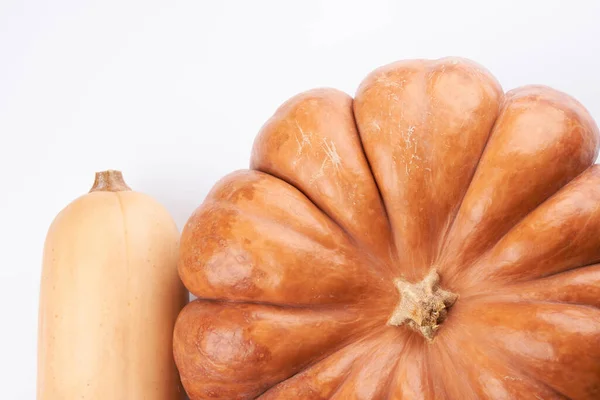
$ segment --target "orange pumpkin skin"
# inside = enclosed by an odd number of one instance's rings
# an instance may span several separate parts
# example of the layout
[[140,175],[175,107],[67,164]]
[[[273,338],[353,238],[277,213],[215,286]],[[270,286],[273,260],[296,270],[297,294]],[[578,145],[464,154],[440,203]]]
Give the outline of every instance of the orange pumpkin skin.
[[[291,99],[264,125],[255,142],[249,170],[235,172],[219,181],[185,226],[181,240],[179,272],[186,287],[200,299],[188,304],[179,316],[174,333],[174,354],[186,391],[192,400],[203,399],[590,399],[600,399],[600,263],[600,223],[600,167],[593,164],[598,153],[599,131],[588,112],[571,97],[546,87],[528,86],[504,93],[494,78],[480,66],[463,59],[402,61],[376,70],[362,83],[354,99],[334,89],[310,90]],[[421,306],[398,306],[420,285],[435,269],[441,279],[421,292],[438,307],[433,319],[420,319]],[[436,294],[448,292],[454,297],[445,304]],[[397,310],[413,317],[392,319]]]

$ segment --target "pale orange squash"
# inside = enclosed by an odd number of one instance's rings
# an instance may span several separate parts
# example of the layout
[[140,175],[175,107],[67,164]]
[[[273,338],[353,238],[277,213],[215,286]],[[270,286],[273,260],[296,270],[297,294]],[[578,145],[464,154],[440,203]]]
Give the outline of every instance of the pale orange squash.
[[157,202],[148,196],[131,190],[124,184],[120,171],[106,171],[97,175],[91,192],[75,200],[59,213],[49,229],[45,243],[40,297],[37,400],[85,399],[90,400],[169,400],[181,398],[182,393],[171,350],[172,332],[177,314],[186,302],[187,294],[177,275],[178,230],[169,213]]

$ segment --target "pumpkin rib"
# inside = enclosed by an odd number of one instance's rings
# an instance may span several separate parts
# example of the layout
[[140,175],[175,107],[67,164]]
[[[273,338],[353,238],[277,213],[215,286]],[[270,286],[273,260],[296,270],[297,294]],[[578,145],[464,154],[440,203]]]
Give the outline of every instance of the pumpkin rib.
[[337,303],[306,304],[286,303],[279,303],[256,300],[233,300],[225,297],[217,298],[209,298],[197,297],[197,299],[205,302],[223,305],[234,305],[266,306],[284,310],[286,309],[297,310],[329,311],[333,311],[345,308],[349,304]]
[[577,302],[560,300],[538,299],[527,299],[527,297],[510,297],[510,294],[506,294],[501,291],[490,294],[484,294],[477,296],[473,296],[468,299],[471,301],[476,301],[495,305],[499,303],[526,304],[537,305],[535,304],[559,305],[579,307],[588,308],[596,310],[600,310],[600,305],[593,305],[582,302]]
[[600,311],[600,307],[588,304],[582,303],[567,302],[565,301],[536,299],[526,300],[522,299],[518,301],[507,301],[505,300],[499,301],[492,296],[489,296],[489,300],[484,297],[477,300],[484,302],[488,300],[490,304],[494,305],[500,303],[509,303],[529,305],[554,305],[567,306],[580,307],[585,309],[588,308],[591,310]]
[[[313,199],[299,187],[295,186],[292,182],[287,180],[283,177],[273,172],[256,169],[255,171],[261,172],[269,175],[289,185],[301,193],[313,205],[339,228],[352,243],[357,249],[361,249],[371,253],[368,248],[367,248],[362,244],[345,228],[331,215],[325,210]],[[390,273],[384,269],[382,272],[378,267],[377,272],[382,276],[387,277]],[[396,254],[397,251],[392,243],[389,244],[393,246],[391,250],[392,254]],[[386,269],[390,269],[388,266]],[[387,213],[386,216],[387,219]]]
[[[345,376],[342,378],[325,398],[330,399],[334,394],[340,390],[346,380],[348,380],[351,372],[358,362],[361,359],[370,351],[378,347],[379,343],[375,340],[378,336],[377,332],[372,332],[357,340],[347,344],[317,361],[310,366],[272,387],[259,399],[264,400],[281,397],[281,392],[294,392],[294,398],[300,397],[303,400],[306,398],[299,396],[298,390],[301,394],[312,395],[305,400],[312,400],[313,389],[309,382],[305,385],[303,380],[296,385],[294,381],[304,378],[307,379],[312,376],[320,376],[319,371],[322,368],[321,372],[327,377],[331,377],[332,373],[328,372],[327,368],[338,370],[339,368],[337,364],[344,364],[345,360],[343,357],[354,348],[363,345],[367,346],[363,348],[355,351],[361,353],[357,356],[351,356],[350,364],[341,371]],[[325,365],[323,364],[333,362],[333,365]],[[292,393],[288,393],[290,398]],[[379,330],[383,332],[383,328]],[[287,385],[287,387],[282,386]]]
[[[175,324],[174,343],[175,358],[183,378],[183,382],[190,396],[207,397],[228,400],[234,398],[234,394],[255,398],[258,394],[286,379],[339,348],[384,329],[384,315],[375,315],[359,309],[335,310],[326,313],[315,313],[309,310],[283,310],[268,306],[237,304],[208,303],[202,300],[195,300],[184,308]],[[306,339],[300,337],[311,330],[318,329],[319,334]],[[187,371],[194,372],[195,376],[191,381]],[[236,375],[231,374],[228,368],[234,368]],[[276,334],[279,340],[268,339]]]
[[[370,156],[367,150],[367,136],[369,131],[363,126],[362,128],[360,122],[361,116],[356,117],[357,109],[355,105],[357,100],[361,100],[358,107],[359,114],[362,106],[362,97],[367,97],[371,91],[375,91],[377,87],[366,86],[364,81],[368,81],[373,76],[377,76],[380,72],[390,67],[386,66],[372,72],[360,85],[353,103],[355,123],[359,134],[360,141],[372,174],[373,180],[378,188],[382,187],[381,179],[373,168],[374,161],[374,157]],[[399,234],[397,228],[393,222],[393,212],[387,212],[386,217],[390,222],[390,228],[396,257],[400,256],[400,250],[395,236]],[[405,66],[408,70],[412,66],[411,72],[418,74],[423,72],[425,60],[415,60],[410,62],[399,62],[402,64],[409,64]],[[386,197],[382,190],[379,191],[383,206],[387,210],[392,208],[390,202]],[[400,270],[395,272],[398,274],[406,268],[401,261],[397,261],[401,265]],[[425,76],[419,76],[419,80],[424,83],[425,81]],[[377,123],[377,128],[381,134],[381,128],[379,123]],[[397,88],[391,79],[389,82],[395,88]],[[378,84],[380,78],[374,78]],[[415,274],[410,274],[410,278],[414,278]],[[380,74],[388,78],[384,72]],[[391,111],[388,111],[391,117]],[[406,171],[408,175],[408,166]]]
[[[600,392],[600,379],[598,363],[600,359],[600,349],[589,341],[594,338],[597,343],[600,338],[600,309],[590,306],[548,302],[519,302],[515,303],[497,302],[488,302],[480,300],[476,302],[469,302],[468,310],[471,316],[463,322],[468,324],[470,332],[479,344],[492,351],[502,353],[496,356],[505,364],[509,364],[534,380],[550,387],[564,396],[584,399],[597,397]],[[580,385],[568,384],[576,376]],[[565,393],[564,385],[568,385],[570,393]],[[489,330],[490,323],[497,329]],[[536,338],[532,332],[539,332]],[[526,336],[528,341],[523,341]],[[548,354],[552,357],[549,361]],[[586,326],[580,325],[585,322]]]
[[[560,272],[534,280],[519,282],[499,288],[489,293],[483,293],[476,296],[468,297],[473,299],[482,298],[488,296],[496,298],[500,300],[517,302],[522,300],[541,301],[549,301],[546,299],[555,299],[551,301],[560,303],[578,305],[589,305],[595,307],[600,308],[600,264],[592,264],[585,266],[577,267],[566,271]],[[594,277],[595,273],[599,277]]]
[[[248,170],[238,171],[239,172],[252,171],[269,177],[269,179],[273,179],[277,181],[282,185],[288,186],[292,190],[297,192],[309,203],[313,206],[324,216],[333,223],[346,238],[356,246],[358,244],[353,236],[318,204],[309,197],[303,190],[284,178],[268,172],[257,169],[252,169]],[[216,199],[210,200],[207,201],[212,201],[221,204],[229,204],[233,207],[237,207],[237,203],[230,199]],[[265,215],[260,215],[257,211],[251,212],[245,210],[244,213],[253,215],[259,218],[265,218]],[[267,213],[269,210],[259,210]]]
[[[351,110],[353,123],[359,139],[361,153],[365,160],[369,173],[377,191],[378,197],[381,203],[386,221],[387,221],[389,230],[393,237],[393,227],[392,227],[387,206],[384,201],[380,185],[375,176],[374,171],[369,158],[366,152],[364,143],[360,133],[360,129],[356,118],[355,103],[355,98],[352,98],[352,106]],[[391,260],[398,260],[398,250],[396,246],[395,241],[391,240],[390,243]]]
[[530,381],[543,387],[549,391],[562,399],[567,400],[571,400],[571,398],[552,386],[547,383],[543,380],[537,378],[533,376],[504,354],[496,349],[491,342],[487,348],[491,350],[491,352],[495,358],[502,360],[506,365],[508,365],[522,376],[529,379]]
[[[326,397],[329,399],[334,399],[336,395],[343,389],[344,385],[351,377],[353,372],[357,369],[357,365],[363,365],[360,363],[370,355],[370,351],[374,351],[380,347],[379,338],[389,330],[387,327],[383,326],[354,340],[349,340],[340,347],[324,355],[320,358],[315,360],[300,371],[289,377],[273,385],[259,396],[257,396],[257,400],[262,400],[262,396],[272,390],[276,393],[280,388],[281,385],[299,378],[311,373],[313,369],[332,358],[341,354],[354,346],[358,346],[365,342],[372,341],[363,351],[358,357],[354,358],[349,368],[344,372],[345,376],[336,386],[334,390]],[[264,399],[269,399],[269,396]]]
[[[447,346],[442,346],[450,341],[444,337],[445,340],[440,340],[435,348],[427,348],[427,361],[432,380],[437,381],[444,393],[444,398],[456,398],[456,393],[452,393],[455,387],[459,387],[461,399],[477,400],[476,391],[472,383],[464,373],[464,368],[468,366],[468,363],[464,362],[463,358],[455,354],[451,354]],[[443,371],[440,370],[440,365],[444,366]],[[439,342],[443,342],[441,346]],[[437,385],[433,384],[434,388]]]
[[406,339],[405,346],[399,357],[395,368],[393,372],[393,378],[390,384],[390,392],[393,397],[403,399],[423,398],[425,400],[436,400],[440,398],[438,390],[441,387],[434,382],[438,377],[435,373],[432,373],[432,368],[437,362],[430,362],[428,351],[429,347],[416,332],[409,331],[409,335]]
[[323,88],[300,93],[284,103],[262,127],[255,140],[252,150],[250,168],[275,176],[298,189],[334,221],[345,229],[362,247],[391,263],[390,252],[391,240],[388,221],[377,186],[372,178],[372,171],[366,162],[353,111],[353,99],[347,94],[338,90]]
[[[466,61],[458,59],[447,59],[442,61],[421,60],[398,62],[377,69],[367,76],[360,85],[354,101],[355,116],[361,140],[390,219],[398,256],[396,274],[405,273],[408,280],[417,280],[427,273],[439,256],[440,244],[444,239],[448,225],[466,192],[485,144],[498,114],[503,93],[491,75]],[[443,164],[438,159],[447,159]]]
[[439,246],[434,259],[434,264],[438,264],[440,262],[448,244],[449,237],[455,223],[460,210],[463,206],[464,201],[469,189],[473,183],[476,172],[478,169],[484,154],[486,148],[490,141],[491,135],[498,120],[500,112],[494,120],[490,133],[487,137],[484,145],[478,158],[474,168],[471,174],[465,191],[464,191],[456,208],[453,212],[447,227],[444,232],[439,243]]
[[[464,59],[460,60],[476,67],[475,71],[481,73],[482,77],[493,80],[492,81],[500,91],[502,100],[499,104],[498,111],[491,126],[490,131],[485,140],[485,142],[479,154],[475,165],[472,171],[465,189],[454,211],[453,211],[446,229],[440,240],[440,246],[434,259],[434,263],[438,262],[447,244],[448,238],[453,227],[459,212],[462,207],[465,198],[473,182],[473,180],[481,162],[484,152],[485,152],[499,117],[503,105],[506,100],[506,96],[500,84],[495,77],[485,70],[483,66],[470,60]],[[439,62],[456,59],[452,57],[448,57],[437,60]],[[492,99],[488,99],[488,107],[493,107]]]
[[[400,365],[401,358],[398,358],[388,377],[388,379],[386,383],[384,392],[387,392],[386,398],[381,400],[394,400],[393,398],[394,394],[392,390],[393,390],[393,387],[396,382],[396,376],[398,369]],[[408,340],[406,340],[404,346],[403,351],[408,345]]]
[[378,399],[389,393],[389,388],[394,378],[393,374],[399,362],[400,357],[405,349],[410,336],[406,336],[391,329],[386,329],[378,338],[379,343],[373,350],[365,354],[359,359],[355,361],[354,367],[348,374],[348,380],[342,387],[336,396],[332,396],[332,399],[343,400],[350,398],[354,394],[360,394],[362,398]]
[[[557,400],[570,400],[570,399],[543,381],[532,376],[523,369],[503,352],[499,351],[494,343],[486,340],[487,337],[483,331],[477,335],[472,330],[462,330],[460,340],[453,339],[456,348],[474,350],[477,354],[469,354],[469,360],[463,364],[471,372],[473,366],[477,367],[476,375],[481,374],[481,367],[476,363],[477,359],[472,356],[478,356],[483,358],[487,361],[493,361],[487,368],[490,371],[498,366],[504,368],[500,374],[504,383],[517,381],[518,382],[529,381],[530,388],[538,386],[557,396]],[[464,355],[459,353],[458,357],[462,359]],[[543,393],[545,399],[546,393]],[[506,374],[510,371],[510,375]],[[515,378],[515,374],[519,376]],[[472,388],[475,393],[475,388]]]
[[[528,214],[528,216],[517,224],[482,257],[462,274],[454,275],[452,279],[465,281],[477,286],[478,291],[486,290],[493,285],[506,285],[520,281],[528,281],[538,279],[554,272],[559,272],[600,262],[600,237],[592,236],[600,224],[600,164],[593,164]],[[579,254],[580,261],[574,254],[568,253],[573,260],[559,258],[562,254],[569,250],[574,244],[589,237],[599,238],[595,241],[589,241],[583,249],[592,254]],[[548,272],[531,268],[532,263],[536,265],[543,263],[554,266],[556,270]],[[532,238],[525,247],[522,236]],[[543,233],[545,240],[543,244],[537,242]],[[569,234],[565,229],[570,226],[569,232],[576,228],[576,232]],[[594,226],[589,226],[589,222],[595,222]],[[559,266],[567,262],[565,267]],[[465,295],[470,291],[465,289]],[[582,251],[580,245],[577,250]]]
[[[593,165],[600,146],[600,132],[586,109],[571,97],[559,91],[543,86],[524,86],[508,92],[474,176],[457,216],[455,225],[449,236],[449,241],[441,258],[441,263],[451,276],[473,269],[477,262],[523,220]],[[531,182],[530,175],[537,171],[538,179]],[[548,168],[548,163],[553,163],[553,168]]]
[[[395,299],[394,289],[386,286],[382,271],[386,268],[378,265],[379,259],[367,258],[364,252],[358,251],[347,235],[317,207],[307,200],[301,192],[277,178],[255,171],[246,171],[241,174],[235,173],[218,184],[201,207],[194,214],[182,232],[179,269],[181,278],[190,290],[199,298],[225,298],[242,301],[248,300],[271,304],[285,304],[287,299],[295,299],[296,304],[314,304],[323,303],[350,304],[363,301],[364,296]],[[263,253],[267,248],[280,258]],[[263,202],[267,193],[271,193],[270,202]],[[313,286],[311,291],[304,290],[304,284]],[[257,175],[262,186],[257,186],[254,179]],[[294,247],[286,246],[289,241],[296,243]],[[282,258],[287,260],[284,265],[279,262]],[[188,243],[195,243],[194,247],[188,247]],[[248,191],[248,185],[255,189]],[[291,292],[298,293],[290,297]]]
[[[355,248],[363,250],[371,256],[370,261],[376,260],[381,261],[367,248],[360,242],[345,228],[338,222],[312,199],[301,189],[285,179],[275,174],[266,171],[258,170],[254,170],[260,172],[265,173],[289,185],[306,197],[308,201],[337,226],[354,246]],[[374,271],[379,275],[383,277],[389,277],[390,275],[389,271],[390,267],[386,265],[386,263],[375,262],[368,265],[377,265],[377,267]],[[392,247],[392,254],[396,253],[395,247]],[[386,268],[381,268],[382,266],[386,266]],[[393,242],[389,244],[393,246]]]
[[291,181],[273,171],[264,170],[260,169],[251,169],[251,170],[263,173],[268,175],[274,178],[279,180],[295,189],[300,193],[315,207],[324,215],[330,220],[344,233],[346,237],[350,239],[355,246],[358,246],[356,239],[349,233],[347,229],[343,227],[340,223],[321,206],[298,186],[297,186]]
[[[501,242],[512,230],[524,221],[547,202],[552,200],[556,196],[565,188],[579,177],[581,176],[598,164],[593,164],[586,169],[566,184],[564,186],[541,203],[535,208],[530,211],[514,224],[515,225],[497,240],[496,244]],[[594,265],[600,260],[596,260],[586,264],[575,266],[565,270],[552,272],[552,273],[531,279],[532,280],[536,280],[550,277],[581,268],[583,268]],[[471,268],[491,253],[494,249],[494,245],[491,245],[489,249],[474,260],[469,268]],[[507,286],[515,285],[522,282],[513,282],[505,284]],[[467,294],[464,298],[468,298],[472,295]],[[528,283],[529,280],[523,281]]]
[[339,394],[340,391],[348,380],[349,379],[349,375],[347,375],[340,383],[335,389],[332,394],[328,397],[329,400],[334,399],[337,394]]

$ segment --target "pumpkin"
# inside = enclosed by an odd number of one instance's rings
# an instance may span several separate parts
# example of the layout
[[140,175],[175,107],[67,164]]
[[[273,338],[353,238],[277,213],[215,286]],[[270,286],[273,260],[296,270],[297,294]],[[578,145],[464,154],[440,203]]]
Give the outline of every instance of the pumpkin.
[[250,169],[235,172],[219,181],[187,222],[181,237],[179,272],[184,284],[198,299],[186,306],[177,319],[174,336],[174,353],[184,386],[191,399],[558,399],[599,399],[600,395],[600,183],[600,167],[593,165],[599,149],[599,130],[585,108],[570,96],[545,86],[526,86],[504,93],[497,81],[482,66],[462,58],[402,61],[376,69],[361,84],[354,98],[335,89],[318,89],[299,94],[283,104],[263,126],[254,143]]
[[96,180],[90,192],[74,201],[59,213],[50,227],[45,241],[40,298],[39,325],[37,400],[87,399],[92,400],[165,400],[182,399],[183,393],[172,354],[172,332],[177,315],[187,301],[187,293],[177,274],[177,261],[179,233],[174,221],[164,207],[147,195],[129,190],[119,171],[104,171],[96,175]]

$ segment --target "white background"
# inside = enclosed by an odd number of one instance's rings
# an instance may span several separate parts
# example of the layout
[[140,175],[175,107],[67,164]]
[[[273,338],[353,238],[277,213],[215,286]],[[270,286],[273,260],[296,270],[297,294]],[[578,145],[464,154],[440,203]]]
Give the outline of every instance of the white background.
[[397,59],[457,55],[474,59],[492,71],[506,89],[529,83],[547,84],[577,97],[600,121],[600,1],[446,1],[435,3],[428,1],[198,1],[54,1],[0,0],[0,250],[0,359],[1,399],[13,400],[35,398],[37,314],[42,247],[47,228],[58,211],[91,187],[95,170],[122,169],[129,186],[157,197],[171,212],[180,228],[217,179],[235,169],[246,168],[254,135],[279,104],[295,93],[318,86],[333,86],[353,94],[362,78],[372,69]]

